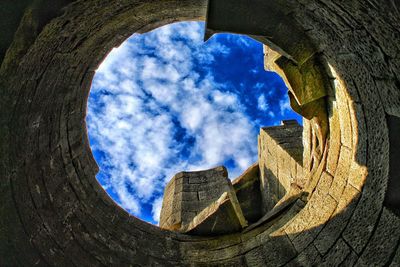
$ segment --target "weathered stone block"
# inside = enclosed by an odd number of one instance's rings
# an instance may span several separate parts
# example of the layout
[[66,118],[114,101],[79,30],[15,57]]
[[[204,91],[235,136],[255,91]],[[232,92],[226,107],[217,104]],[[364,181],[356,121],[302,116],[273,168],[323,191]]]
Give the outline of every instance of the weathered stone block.
[[190,234],[206,236],[209,235],[215,235],[226,234],[240,231],[243,227],[248,226],[240,210],[240,206],[238,206],[237,200],[233,199],[235,195],[224,192],[219,199],[208,206],[199,213],[194,215],[194,217],[188,225],[181,228],[181,231]]
[[357,204],[360,192],[358,191],[352,186],[348,184],[346,187],[338,204],[328,223],[327,223],[314,242],[314,244],[320,252],[323,255],[328,252],[335,243],[337,239],[343,231],[347,224],[347,223]]
[[352,161],[351,151],[346,147],[345,146],[341,146],[340,154],[339,156],[338,167],[335,172],[335,178],[333,181],[332,186],[329,192],[332,197],[339,201],[342,194],[347,183],[348,178],[349,174],[350,168]]
[[322,67],[317,57],[313,56],[301,65],[297,65],[292,61],[284,57],[279,58],[276,63],[284,72],[288,80],[290,85],[290,89],[299,105],[304,105],[326,96],[326,79],[323,72]]
[[290,267],[305,266],[318,266],[321,261],[321,256],[317,250],[314,245],[309,245],[308,247],[303,250],[302,251],[296,258],[291,261],[286,265],[284,265]]
[[324,257],[322,263],[319,265],[324,266],[337,266],[341,264],[349,254],[350,254],[351,250],[344,240],[340,237],[336,243]]
[[340,140],[341,136],[341,131],[336,101],[332,101],[331,103],[330,101],[330,108],[331,110],[329,120],[330,137],[329,144],[329,152],[327,158],[327,165],[326,167],[328,172],[332,175],[334,175],[337,167],[339,156],[341,144]]
[[352,148],[353,137],[352,130],[352,123],[350,115],[350,108],[348,100],[349,98],[345,88],[341,81],[339,80],[336,87],[336,92],[337,106],[339,110],[338,115],[339,113],[339,118],[341,134],[341,143],[349,148]]
[[260,132],[258,149],[259,148],[260,183],[262,200],[262,213],[264,214],[273,208],[276,204],[286,193],[290,191],[291,184],[304,184],[303,178],[302,163],[303,148],[302,137],[302,127],[295,121],[284,121],[282,126],[261,128]]
[[357,261],[358,266],[378,266],[387,262],[389,258],[390,258],[396,247],[400,238],[400,218],[384,207],[379,221],[377,224],[375,232],[372,237],[360,258],[358,262]]
[[238,231],[247,225],[240,206],[233,188],[228,176],[226,168],[221,166],[210,170],[191,172],[182,172],[175,175],[166,187],[160,217],[160,227],[166,229],[205,235],[220,234]]

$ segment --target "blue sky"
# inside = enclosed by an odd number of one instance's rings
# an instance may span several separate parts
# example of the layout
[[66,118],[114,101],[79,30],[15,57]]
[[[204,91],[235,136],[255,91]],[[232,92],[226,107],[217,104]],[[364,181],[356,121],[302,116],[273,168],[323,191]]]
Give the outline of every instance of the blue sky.
[[264,71],[262,45],[246,36],[227,34],[217,34],[204,44],[203,40],[204,22],[183,22],[168,25],[145,34],[135,34],[119,47],[112,50],[96,72],[89,97],[87,123],[90,142],[94,156],[100,168],[97,178],[102,186],[117,203],[132,214],[150,223],[157,224],[162,201],[164,187],[175,173],[185,170],[199,170],[225,165],[228,169],[230,179],[234,179],[253,163],[257,161],[257,136],[260,127],[278,125],[282,119],[295,118],[300,122],[300,117],[289,108],[285,85],[277,74]]

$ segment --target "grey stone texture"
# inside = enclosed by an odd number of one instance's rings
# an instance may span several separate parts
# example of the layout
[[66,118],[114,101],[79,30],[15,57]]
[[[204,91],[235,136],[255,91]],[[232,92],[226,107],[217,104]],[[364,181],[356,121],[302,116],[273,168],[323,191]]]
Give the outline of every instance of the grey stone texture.
[[244,216],[246,220],[250,223],[256,222],[262,215],[262,202],[260,184],[260,171],[258,162],[251,166],[241,175],[231,182],[232,184]]
[[[305,186],[303,190],[308,193],[305,205],[291,205],[282,217],[273,219],[247,232],[211,237],[191,236],[165,230],[145,223],[130,215],[114,203],[99,185],[95,178],[98,168],[90,150],[85,122],[87,100],[94,71],[112,48],[119,45],[134,32],[144,32],[175,21],[205,19],[206,0],[129,0],[103,1],[97,0],[71,1],[37,1],[25,11],[1,63],[0,76],[0,260],[1,266],[282,266],[286,265],[315,266],[398,266],[400,261],[399,242],[399,218],[385,202],[392,161],[390,150],[394,127],[388,127],[387,115],[400,117],[400,3],[394,0],[344,1],[310,0],[252,1],[252,5],[241,5],[237,11],[249,12],[249,8],[257,9],[251,14],[257,28],[265,29],[257,38],[300,66],[312,57],[317,57],[332,86],[326,86],[327,134],[322,146],[316,147],[317,123],[303,119],[303,161]],[[18,1],[9,1],[11,7]],[[55,8],[48,11],[49,3]]]
[[191,234],[205,236],[226,234],[238,232],[248,225],[243,215],[236,197],[233,191],[224,193],[218,199],[203,210],[197,215],[193,219],[185,230],[186,233]]
[[221,166],[209,170],[190,172],[182,172],[175,175],[167,185],[164,191],[164,195],[159,224],[161,228],[171,230],[182,232],[189,232],[193,234],[222,234],[236,232],[248,225],[244,217],[237,198],[227,172],[226,168]]

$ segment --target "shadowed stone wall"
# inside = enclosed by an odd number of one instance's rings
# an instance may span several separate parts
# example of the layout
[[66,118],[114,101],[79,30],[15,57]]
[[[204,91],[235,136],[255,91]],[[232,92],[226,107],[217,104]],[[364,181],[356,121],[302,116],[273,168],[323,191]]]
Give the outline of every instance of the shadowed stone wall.
[[233,187],[228,177],[228,173],[225,167],[221,166],[212,169],[200,171],[186,172],[181,172],[175,175],[167,185],[164,191],[163,202],[160,217],[160,227],[164,229],[173,230],[181,232],[187,232],[206,235],[228,233],[240,231],[247,223],[243,215]]
[[216,200],[225,192],[230,190],[227,170],[223,167],[195,172],[181,172],[175,175],[167,185],[165,190],[162,209],[160,217],[160,227],[173,230],[178,230],[183,226],[188,225],[196,215]]
[[278,202],[282,198],[291,190],[291,185],[294,184],[298,187],[303,188],[307,181],[304,181],[302,161],[303,154],[302,133],[304,128],[295,121],[283,121],[281,126],[267,127],[261,128],[258,140],[259,161],[260,175],[260,186],[262,197],[262,206],[263,214],[272,209]]
[[234,189],[236,194],[244,216],[246,220],[250,223],[256,222],[261,218],[262,214],[262,200],[260,186],[260,175],[259,166],[258,162],[251,166],[242,174],[234,180],[232,182]]
[[[298,62],[305,62],[311,55],[317,58],[331,83],[324,97],[329,125],[326,140],[320,148],[310,146],[315,129],[307,119],[303,122],[304,165],[307,169],[305,191],[309,193],[305,206],[298,201],[281,215],[247,232],[217,237],[192,237],[163,230],[134,218],[115,204],[96,181],[97,167],[88,144],[85,121],[87,99],[94,72],[109,51],[135,32],[144,32],[173,21],[204,19],[206,1],[176,0],[149,1],[129,0],[107,1],[88,0],[65,2],[65,7],[50,14],[39,25],[36,17],[23,19],[5,56],[0,69],[0,261],[3,266],[289,266],[336,265],[400,266],[400,220],[385,204],[389,173],[389,131],[387,115],[400,117],[400,7],[397,1],[328,1],[324,0],[264,1],[269,8],[260,7],[257,16],[263,16],[259,27],[271,30],[266,38],[280,40],[273,37],[282,33],[288,40],[275,44]],[[39,3],[39,10],[47,8]],[[282,30],[281,25],[291,25]]]

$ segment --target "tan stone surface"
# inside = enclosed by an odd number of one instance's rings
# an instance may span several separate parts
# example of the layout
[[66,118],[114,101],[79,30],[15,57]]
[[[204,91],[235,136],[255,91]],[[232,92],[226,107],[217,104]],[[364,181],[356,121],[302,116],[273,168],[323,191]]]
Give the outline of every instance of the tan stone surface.
[[292,61],[282,57],[277,60],[276,63],[283,71],[290,85],[291,91],[297,102],[301,106],[319,99],[326,96],[325,82],[325,78],[318,59],[314,56],[313,56],[301,65],[297,65]]
[[307,172],[307,177],[306,175],[307,182],[306,186],[304,188],[305,191],[311,194],[315,189],[317,185],[318,184],[322,174],[326,169],[326,160],[328,152],[328,147],[326,146],[323,154],[320,160],[315,163],[317,165],[309,172]]
[[331,112],[329,118],[330,137],[329,142],[329,153],[327,159],[327,171],[332,175],[334,175],[336,170],[339,158],[340,149],[341,145],[340,139],[341,135],[341,131],[338,113],[336,101],[332,101],[331,107],[330,108]]
[[329,191],[329,193],[332,197],[338,201],[340,200],[343,191],[345,187],[348,182],[349,173],[352,160],[351,150],[344,146],[342,146],[340,152],[338,164],[338,168],[336,169],[334,177],[336,177],[335,178]]
[[[301,139],[302,133],[302,127],[296,123],[287,123],[286,125],[271,127],[267,127],[260,130],[259,141],[259,157],[260,179],[263,206],[262,210],[264,214],[268,211],[272,209],[285,194],[289,192],[292,183],[304,185],[302,172],[296,170],[302,168],[302,161],[303,147]],[[293,168],[297,171],[292,171]]]
[[366,167],[361,165],[355,161],[352,161],[349,172],[349,176],[348,183],[350,184],[359,191],[361,192],[366,180],[368,175],[368,171]]
[[350,116],[350,112],[348,100],[348,97],[345,91],[343,83],[341,80],[338,80],[336,88],[337,95],[336,99],[337,103],[337,106],[340,111],[339,115],[339,119],[341,132],[341,143],[349,148],[352,148],[352,136],[353,138],[352,129],[352,124]]
[[311,122],[308,120],[303,118],[303,131],[302,135],[303,149],[303,176],[306,176],[312,169],[313,162],[312,161],[312,150],[311,152],[312,146],[312,131]]
[[331,248],[343,231],[347,224],[349,218],[356,207],[360,192],[350,185],[347,185],[341,198],[330,220],[324,227],[321,232],[318,236],[314,243],[319,251],[324,254]]
[[274,72],[280,75],[280,76],[283,80],[285,84],[289,89],[289,91],[292,91],[291,86],[284,72],[281,67],[276,64],[276,60],[278,60],[281,56],[280,52],[275,51],[268,46],[267,45],[263,45],[264,57],[264,70]]
[[333,198],[328,195],[320,195],[314,197],[310,199],[303,210],[301,210],[294,220],[289,223],[285,228],[285,232],[291,238],[292,242],[298,251],[302,251],[304,249],[315,239],[318,234],[322,229],[324,224],[328,221],[337,206],[337,202]]
[[365,119],[361,105],[353,101],[349,101],[350,111],[350,116],[352,128],[352,135],[353,151],[355,151],[354,156],[354,160],[357,164],[361,166],[365,166],[367,162],[367,137],[364,133],[367,131]]

